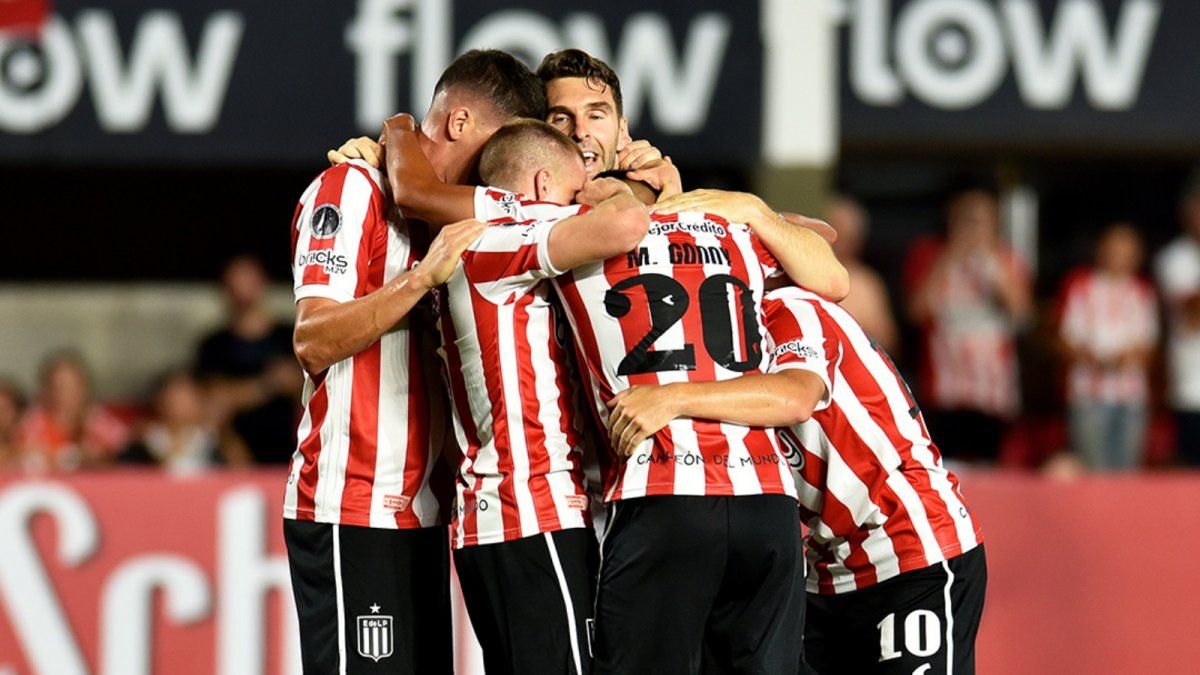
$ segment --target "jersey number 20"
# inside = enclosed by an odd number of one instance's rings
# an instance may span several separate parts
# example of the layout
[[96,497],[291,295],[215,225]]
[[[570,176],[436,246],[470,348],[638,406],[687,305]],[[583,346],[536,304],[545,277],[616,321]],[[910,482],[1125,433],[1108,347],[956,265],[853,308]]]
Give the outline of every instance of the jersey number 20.
[[[645,290],[651,324],[649,332],[638,341],[620,363],[616,374],[623,376],[644,373],[676,370],[691,371],[697,367],[694,344],[686,343],[677,349],[651,350],[651,346],[668,330],[684,317],[691,303],[687,288],[667,275],[648,273],[622,280],[607,291],[604,303],[609,315],[619,319],[628,315],[632,308],[631,299],[622,292],[640,286]],[[742,280],[727,274],[718,274],[707,278],[698,290],[704,347],[714,362],[733,372],[747,372],[758,367],[762,358],[758,322],[752,289]],[[730,313],[727,290],[731,285],[735,290],[745,351],[744,358],[739,359],[735,353],[733,320]]]

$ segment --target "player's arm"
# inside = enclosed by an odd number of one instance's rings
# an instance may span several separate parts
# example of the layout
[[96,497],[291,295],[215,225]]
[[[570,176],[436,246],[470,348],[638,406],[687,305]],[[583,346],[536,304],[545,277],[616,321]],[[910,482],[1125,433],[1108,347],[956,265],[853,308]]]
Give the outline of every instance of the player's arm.
[[613,447],[623,455],[629,455],[645,440],[674,420],[681,417],[710,420],[751,427],[783,427],[807,421],[821,401],[826,397],[826,384],[817,374],[804,370],[791,369],[769,374],[753,373],[729,380],[710,382],[683,382],[664,385],[635,386],[621,392],[608,402],[610,408],[609,431]]
[[[849,293],[849,273],[837,259],[827,241],[810,227],[793,223],[773,210],[759,198],[753,194],[712,190],[695,190],[661,201],[654,210],[661,213],[677,213],[683,211],[696,211],[712,213],[750,226],[763,244],[775,257],[789,277],[799,285],[834,301],[841,301]],[[825,224],[814,220],[814,226]]]
[[487,227],[485,223],[469,220],[444,227],[433,241],[424,260],[415,267],[368,295],[345,302],[323,297],[309,297],[299,300],[293,342],[297,358],[304,369],[311,374],[321,373],[335,363],[361,352],[398,324],[429,290],[445,282],[453,272],[463,252]]
[[335,165],[354,159],[361,159],[380,169],[385,169],[394,202],[406,216],[427,222],[436,228],[447,223],[473,218],[475,214],[475,186],[449,185],[438,177],[420,145],[419,138],[420,131],[411,115],[401,113],[386,120],[381,144],[364,137],[349,139],[340,148],[327,152],[327,159]]
[[631,251],[645,237],[649,223],[649,215],[645,206],[623,182],[614,179],[600,178],[588,182],[577,198],[580,203],[594,205],[589,211],[559,221],[548,234],[547,250],[552,267],[557,270],[567,270],[588,263],[602,260]]

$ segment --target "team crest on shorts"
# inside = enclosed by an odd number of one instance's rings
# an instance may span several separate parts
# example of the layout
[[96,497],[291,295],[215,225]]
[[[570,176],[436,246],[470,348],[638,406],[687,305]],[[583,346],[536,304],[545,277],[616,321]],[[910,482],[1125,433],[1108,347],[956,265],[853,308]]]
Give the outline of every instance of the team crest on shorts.
[[357,616],[357,650],[359,655],[377,662],[392,655],[394,648],[393,616],[379,614],[380,606],[374,603],[370,608],[371,614]]

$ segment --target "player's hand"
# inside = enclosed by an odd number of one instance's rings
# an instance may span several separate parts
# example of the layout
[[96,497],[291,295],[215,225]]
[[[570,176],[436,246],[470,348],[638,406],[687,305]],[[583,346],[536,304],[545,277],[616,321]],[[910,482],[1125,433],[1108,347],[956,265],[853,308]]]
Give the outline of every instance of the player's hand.
[[444,284],[454,272],[464,252],[488,227],[487,223],[472,219],[444,226],[430,245],[427,255],[414,269],[420,283],[430,289]]
[[634,171],[663,159],[662,153],[647,141],[643,140],[629,142],[618,150],[617,155],[616,169],[624,171]]
[[780,212],[779,215],[787,221],[793,224],[808,228],[820,236],[827,242],[832,245],[838,239],[838,234],[836,230],[825,221],[789,212]]
[[682,183],[680,173],[668,156],[658,160],[645,164],[641,168],[627,172],[626,177],[631,180],[639,181],[648,185],[658,193],[657,201],[661,202],[682,192]]
[[616,178],[607,177],[593,179],[584,184],[583,188],[576,196],[576,203],[593,206],[623,192],[632,193],[628,185]]
[[633,454],[642,442],[651,437],[678,416],[673,399],[669,394],[669,389],[665,386],[634,386],[619,393],[607,403],[610,410],[608,428],[612,446],[622,456],[627,457]]
[[734,222],[747,223],[763,219],[764,215],[772,213],[770,209],[759,197],[749,193],[707,189],[702,189],[682,193],[660,201],[652,208],[655,213],[673,214],[685,211],[691,211],[715,214]]
[[383,149],[381,144],[367,137],[357,137],[348,140],[337,149],[328,151],[327,158],[331,165],[336,166],[347,162],[353,159],[362,159],[372,166],[379,169],[382,165]]

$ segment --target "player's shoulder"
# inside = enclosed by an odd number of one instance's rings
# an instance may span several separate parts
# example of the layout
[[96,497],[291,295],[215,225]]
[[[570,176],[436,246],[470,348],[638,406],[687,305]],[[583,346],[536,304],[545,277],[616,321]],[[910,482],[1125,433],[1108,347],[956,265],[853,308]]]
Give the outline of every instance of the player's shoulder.
[[332,203],[366,199],[381,199],[387,180],[381,171],[362,160],[352,160],[339,165],[328,167],[317,175],[310,184],[304,195],[304,201]]

